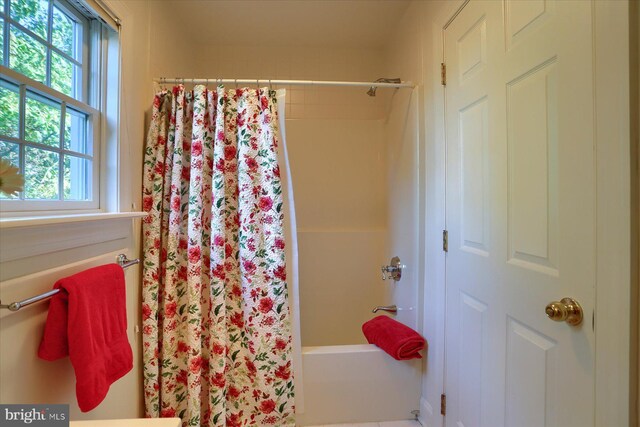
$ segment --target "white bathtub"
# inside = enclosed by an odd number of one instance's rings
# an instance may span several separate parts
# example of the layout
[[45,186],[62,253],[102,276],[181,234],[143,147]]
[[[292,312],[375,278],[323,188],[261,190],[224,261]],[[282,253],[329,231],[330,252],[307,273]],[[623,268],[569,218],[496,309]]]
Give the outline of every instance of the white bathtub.
[[419,408],[421,368],[421,360],[397,361],[374,345],[344,345],[340,346],[302,347],[304,402],[303,412],[296,415],[298,426],[399,420],[412,418],[411,411]]

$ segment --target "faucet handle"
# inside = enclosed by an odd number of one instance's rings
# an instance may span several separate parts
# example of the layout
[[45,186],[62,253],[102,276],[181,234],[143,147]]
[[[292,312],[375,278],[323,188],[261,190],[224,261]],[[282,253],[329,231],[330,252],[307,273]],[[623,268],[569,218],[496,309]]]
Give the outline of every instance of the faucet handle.
[[402,275],[402,269],[406,267],[403,265],[398,257],[394,256],[390,261],[390,265],[384,265],[381,267],[382,275],[382,280],[392,279],[397,282],[401,279]]
[[376,313],[379,311],[384,311],[395,314],[398,310],[396,305],[390,305],[388,306],[379,306],[375,307],[372,311],[372,313]]
[[391,278],[392,277],[388,274],[390,273],[388,265],[384,265],[382,266],[381,267],[382,277],[381,277],[383,281],[384,281]]

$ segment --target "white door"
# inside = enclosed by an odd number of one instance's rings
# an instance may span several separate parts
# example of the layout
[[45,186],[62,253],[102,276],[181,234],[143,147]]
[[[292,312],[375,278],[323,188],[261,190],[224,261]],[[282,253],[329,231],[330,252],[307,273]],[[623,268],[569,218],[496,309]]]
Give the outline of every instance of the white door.
[[[591,1],[516,0],[494,1],[471,0],[444,30],[446,74],[445,102],[447,158],[446,213],[449,246],[446,258],[446,360],[445,392],[447,396],[446,425],[460,427],[588,427],[594,425],[594,334],[592,321],[595,297],[595,232],[594,113]],[[585,319],[579,327],[553,321],[544,314],[547,303],[571,296],[583,306]]]

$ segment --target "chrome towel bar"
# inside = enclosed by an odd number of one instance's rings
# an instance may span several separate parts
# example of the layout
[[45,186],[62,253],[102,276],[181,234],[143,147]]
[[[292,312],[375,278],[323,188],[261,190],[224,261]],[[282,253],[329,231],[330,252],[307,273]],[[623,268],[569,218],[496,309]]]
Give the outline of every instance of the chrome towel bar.
[[[47,299],[59,292],[59,289],[55,289],[44,293],[24,300],[11,303],[7,305],[4,304],[0,304],[0,309],[8,309],[11,311],[17,311],[22,308],[29,305],[42,300]],[[137,264],[141,262],[139,259],[129,260],[125,254],[119,254],[117,258],[117,263],[124,269]]]

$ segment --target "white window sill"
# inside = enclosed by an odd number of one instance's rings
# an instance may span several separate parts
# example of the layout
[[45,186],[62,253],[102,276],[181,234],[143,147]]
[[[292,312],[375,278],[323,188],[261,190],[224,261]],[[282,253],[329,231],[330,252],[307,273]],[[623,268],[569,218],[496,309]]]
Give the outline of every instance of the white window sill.
[[140,218],[147,216],[146,212],[100,212],[96,213],[77,214],[21,217],[0,218],[0,229],[40,226],[44,225],[63,224],[79,222],[99,221],[115,219]]

